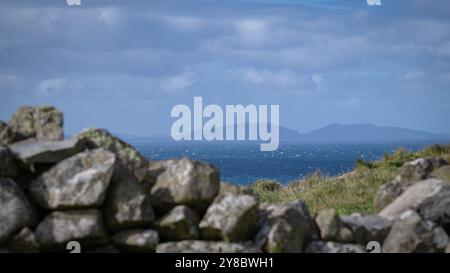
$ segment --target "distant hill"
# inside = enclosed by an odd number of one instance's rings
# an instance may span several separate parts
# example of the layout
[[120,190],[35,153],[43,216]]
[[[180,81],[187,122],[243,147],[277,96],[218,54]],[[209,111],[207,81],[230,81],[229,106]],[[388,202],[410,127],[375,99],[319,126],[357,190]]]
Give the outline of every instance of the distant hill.
[[439,140],[450,139],[450,134],[434,134],[424,131],[400,128],[396,127],[381,127],[369,123],[355,124],[344,124],[334,123],[325,127],[308,132],[304,134],[299,134],[299,140],[318,141],[347,141],[358,140],[362,141],[369,140],[381,141],[402,140]]
[[[396,127],[387,127],[377,126],[371,123],[351,124],[344,124],[334,123],[327,126],[305,133],[300,133],[295,130],[281,126],[280,127],[280,140],[283,141],[365,141],[393,141],[416,140],[450,140],[450,134],[441,133],[439,134],[435,134],[424,131],[400,128]],[[136,136],[121,134],[115,134],[125,140],[132,143],[141,142],[172,141],[170,135]],[[248,139],[248,130],[245,138]],[[226,126],[222,129],[226,132]],[[246,124],[246,128],[248,129],[248,124]],[[236,133],[236,126],[235,128],[235,135]]]

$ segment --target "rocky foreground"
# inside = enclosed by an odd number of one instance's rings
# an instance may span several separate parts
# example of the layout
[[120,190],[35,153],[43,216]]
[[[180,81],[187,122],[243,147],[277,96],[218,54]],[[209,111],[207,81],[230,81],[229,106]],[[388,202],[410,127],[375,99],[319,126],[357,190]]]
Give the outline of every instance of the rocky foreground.
[[450,252],[450,187],[448,162],[439,158],[423,158],[404,164],[396,179],[384,185],[376,194],[374,207],[380,212],[375,215],[339,215],[331,208],[312,216],[302,200],[279,204],[260,203],[249,188],[220,182],[219,170],[212,165],[184,158],[165,161],[148,161],[133,147],[102,129],[88,129],[69,139],[63,140],[63,114],[53,107],[21,107],[8,123],[0,122],[0,252],[68,252],[73,241],[79,242],[82,252],[230,252],[234,253],[251,252],[297,252],[362,253],[376,249],[379,243],[382,252]]

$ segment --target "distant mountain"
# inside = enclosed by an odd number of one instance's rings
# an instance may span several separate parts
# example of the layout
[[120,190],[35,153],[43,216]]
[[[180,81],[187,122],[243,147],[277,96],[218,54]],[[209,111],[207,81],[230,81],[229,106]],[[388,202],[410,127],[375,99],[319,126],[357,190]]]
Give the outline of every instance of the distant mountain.
[[[441,133],[435,134],[424,131],[400,128],[396,127],[387,127],[377,126],[371,123],[351,124],[344,124],[334,123],[319,129],[313,130],[307,133],[299,133],[298,131],[281,126],[279,127],[281,141],[368,141],[394,141],[417,140],[450,140],[450,134]],[[121,134],[115,134],[119,137],[131,143],[143,142],[172,141],[170,135],[137,136]],[[246,139],[248,139],[248,129],[249,124],[246,124]],[[227,127],[222,128],[225,134]],[[235,125],[235,135],[236,137],[237,128]]]
[[379,141],[406,140],[441,140],[450,139],[450,135],[446,134],[434,134],[424,131],[400,128],[396,127],[381,127],[369,123],[355,124],[344,124],[334,123],[325,127],[308,132],[299,136],[298,140],[319,141],[364,141],[368,140]]

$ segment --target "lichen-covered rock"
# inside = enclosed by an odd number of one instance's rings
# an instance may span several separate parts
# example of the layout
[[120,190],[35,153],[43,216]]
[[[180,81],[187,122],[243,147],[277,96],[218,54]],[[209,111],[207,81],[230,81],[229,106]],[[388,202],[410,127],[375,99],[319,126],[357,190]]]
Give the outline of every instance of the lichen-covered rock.
[[379,215],[388,219],[393,220],[397,219],[403,212],[411,209],[417,211],[424,220],[429,220],[437,223],[443,225],[450,223],[450,184],[442,182],[443,181],[431,178],[417,183],[408,188],[408,189],[393,202],[381,211]]
[[29,139],[23,141],[17,142],[13,144],[9,145],[9,148],[16,158],[25,164],[33,164],[56,163],[80,152],[85,149],[85,143],[77,139],[71,139],[60,141],[37,141],[34,139]]
[[47,140],[51,141],[58,140],[62,140],[64,136],[63,131],[63,113],[56,109],[55,107],[47,106],[35,107],[25,106],[19,108],[13,115],[9,122],[9,126],[14,134],[15,136],[15,141],[18,141],[30,138],[35,138],[39,140]]
[[44,140],[55,141],[64,139],[63,126],[63,113],[54,107],[50,106],[43,106],[35,108],[34,118],[35,120],[36,138],[40,140]]
[[37,241],[34,233],[27,227],[25,227],[19,232],[10,239],[7,244],[6,247],[10,250],[14,252],[21,253],[38,253],[40,248],[40,247]]
[[153,186],[154,186],[159,175],[163,173],[167,168],[169,166],[177,161],[176,159],[170,159],[168,160],[151,160],[148,162],[148,166],[146,176],[146,180],[147,186],[150,191]]
[[34,118],[35,112],[35,108],[28,106],[24,106],[17,109],[17,111],[13,115],[11,119],[8,124],[10,129],[11,129],[15,136],[15,141],[24,140],[22,139],[32,138],[36,137],[35,116]]
[[139,228],[148,226],[154,219],[154,212],[149,199],[149,193],[141,183],[137,180],[132,172],[127,169],[116,164],[115,170],[113,174],[105,202],[104,208],[105,220],[108,228],[115,230]]
[[112,236],[112,242],[120,249],[126,252],[144,252],[149,253],[154,252],[159,242],[159,236],[157,231],[153,230],[143,230],[137,229],[135,230],[128,230],[122,231]]
[[33,224],[35,217],[33,210],[25,195],[15,182],[11,179],[7,178],[0,178],[0,243],[7,241],[15,232],[25,227]]
[[260,209],[260,228],[255,238],[256,245],[260,247],[263,251],[271,253],[296,253],[301,252],[304,244],[309,238],[313,232],[313,221],[305,204],[303,201],[295,201],[281,204],[262,205]]
[[236,243],[222,242],[203,241],[189,240],[184,241],[176,242],[170,242],[159,244],[156,249],[156,253],[260,253],[261,251],[257,248],[249,241]]
[[207,210],[199,226],[202,238],[213,240],[236,241],[244,240],[252,235],[253,231],[255,231],[258,220],[258,204],[253,196],[245,195],[234,196],[234,195],[227,194],[225,195],[218,196]]
[[442,166],[449,165],[444,159],[440,158],[426,157],[428,158],[420,158],[416,160],[409,162],[405,163],[400,169],[398,174],[394,180],[383,185],[379,189],[374,198],[374,210],[378,212],[391,203],[399,196],[409,187],[420,181],[430,177],[431,173]]
[[363,216],[355,214],[348,216],[341,216],[342,223],[351,230],[353,235],[354,241],[358,244],[366,245],[369,241],[376,241],[382,243],[386,237],[392,225],[392,222],[385,218],[375,215],[369,215]]
[[35,232],[36,238],[41,247],[45,249],[50,249],[62,247],[65,249],[66,243],[70,241],[78,241],[84,247],[106,244],[107,240],[106,234],[104,229],[102,216],[100,211],[93,209],[89,209],[87,210],[57,211],[51,213],[44,218],[38,225]]
[[91,148],[103,148],[108,150],[112,152],[116,155],[118,162],[124,167],[133,173],[140,182],[145,180],[147,175],[148,170],[148,163],[144,156],[143,156],[133,147],[127,143],[111,134],[107,130],[101,129],[87,129],[78,134],[76,138],[81,139],[86,141],[87,145]]
[[181,205],[175,207],[165,215],[154,223],[155,228],[163,238],[170,241],[174,241],[189,240],[197,239],[199,235],[198,227],[199,217],[197,213],[193,210],[186,206]]
[[83,208],[99,206],[103,203],[106,191],[109,185],[115,162],[115,155],[107,150],[101,149],[86,151],[64,160],[57,164],[31,183],[30,188],[30,192],[39,205],[49,209],[68,209]]
[[0,120],[0,145],[6,145],[12,143],[14,140],[14,134],[7,124],[4,122]]
[[450,182],[450,165],[446,165],[448,166],[443,166],[433,171],[430,175],[430,177],[435,178],[441,180],[445,182]]
[[254,195],[254,193],[252,189],[250,187],[246,186],[239,185],[227,183],[225,182],[221,182],[220,186],[219,195],[227,194],[238,195]]
[[313,242],[309,243],[305,249],[306,254],[307,253],[366,253],[366,251],[363,246],[354,244],[346,244],[329,241],[311,241]]
[[18,169],[13,155],[7,147],[1,146],[0,147],[0,177],[14,177],[17,175]]
[[156,184],[151,188],[151,198],[153,206],[160,210],[166,211],[177,205],[186,205],[199,211],[205,210],[212,202],[218,193],[220,185],[219,171],[216,168],[209,164],[191,160],[187,158],[183,158],[169,165],[163,173],[158,176]]
[[400,253],[423,252],[443,252],[449,242],[449,239],[443,228],[437,226],[433,223],[428,221],[423,221],[419,214],[412,210],[409,210],[402,213],[397,221],[395,221],[382,247],[382,252],[387,253]]

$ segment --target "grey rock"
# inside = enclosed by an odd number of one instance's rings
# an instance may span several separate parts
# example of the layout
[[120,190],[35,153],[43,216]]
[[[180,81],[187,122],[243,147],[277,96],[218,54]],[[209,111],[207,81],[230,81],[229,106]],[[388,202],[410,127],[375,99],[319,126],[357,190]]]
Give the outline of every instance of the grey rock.
[[106,223],[109,229],[115,230],[139,228],[148,226],[154,219],[154,212],[150,202],[150,195],[143,185],[139,182],[131,171],[116,164],[115,170],[113,174],[105,202],[104,209]]
[[86,141],[88,147],[93,148],[103,148],[108,150],[112,152],[116,155],[117,161],[124,167],[133,173],[137,179],[141,182],[147,179],[148,163],[144,156],[143,156],[133,147],[129,144],[111,134],[107,130],[101,129],[87,129],[78,134],[76,138]]
[[15,182],[11,179],[7,178],[0,178],[0,243],[7,241],[12,234],[25,227],[33,224],[35,219],[34,211],[33,210],[25,195]]
[[218,196],[207,210],[199,226],[202,238],[211,240],[238,241],[243,240],[251,236],[256,227],[258,220],[258,204],[254,197],[249,195],[242,195],[236,196],[229,194]]
[[40,248],[40,247],[37,241],[34,233],[27,227],[25,227],[18,233],[11,238],[8,242],[6,246],[8,249],[14,252],[21,253],[38,253]]
[[254,193],[252,189],[250,187],[246,186],[239,185],[227,183],[225,182],[221,182],[220,186],[219,195],[227,194],[238,195],[254,195]]
[[377,212],[381,211],[384,208],[391,203],[399,196],[409,187],[420,181],[430,177],[431,173],[442,166],[449,165],[446,161],[441,158],[426,157],[428,158],[420,158],[410,162],[405,163],[399,171],[399,173],[396,178],[392,181],[382,185],[376,194],[374,198],[374,210]]
[[203,211],[207,208],[217,195],[219,190],[220,185],[219,172],[216,168],[209,164],[191,160],[187,158],[183,158],[166,167],[168,168],[158,176],[157,181],[151,190],[151,198],[153,206],[160,210],[166,211],[177,205],[186,205],[199,211]]
[[445,251],[445,253],[450,253],[450,243],[449,243],[446,248]]
[[304,202],[300,200],[286,203],[266,205],[266,204],[260,206],[260,228],[255,238],[256,245],[261,248],[264,252],[275,253],[300,253],[309,236],[313,233],[313,221]]
[[86,151],[64,160],[54,166],[31,183],[30,188],[30,192],[39,205],[49,209],[71,209],[92,207],[99,206],[103,203],[106,191],[109,185],[112,174],[116,156],[112,153],[103,149],[96,149],[94,150]]
[[257,248],[252,245],[252,242],[241,242],[237,243],[221,242],[204,241],[186,240],[187,241],[174,242],[170,242],[159,244],[156,249],[156,253],[260,253],[261,251]]
[[167,168],[169,166],[177,161],[176,159],[172,159],[168,160],[149,160],[148,165],[146,177],[146,179],[147,185],[150,191],[153,186],[154,186],[159,175],[163,173]]
[[339,231],[339,233],[337,236],[336,240],[337,242],[346,243],[354,242],[354,237],[352,231],[348,228],[344,226],[342,226]]
[[55,141],[64,139],[63,124],[63,113],[54,107],[50,106],[43,106],[35,108],[34,118],[35,120],[36,138],[40,140],[44,140]]
[[379,215],[388,219],[393,220],[397,219],[403,212],[410,209],[415,210],[426,220],[434,221],[442,225],[444,225],[450,222],[450,184],[442,182],[443,181],[431,178],[423,181],[418,182],[410,187],[400,196],[393,202],[381,211]]
[[157,220],[154,224],[155,228],[163,238],[172,241],[179,241],[184,240],[197,239],[199,235],[198,226],[199,218],[196,212],[188,207],[183,205],[175,207],[169,212],[161,218]]
[[324,240],[336,240],[338,237],[341,230],[342,224],[340,219],[335,209],[327,209],[319,212],[317,216],[315,217],[315,221],[320,232],[320,237]]
[[409,210],[402,213],[397,221],[393,225],[382,247],[382,252],[387,253],[400,253],[423,252],[443,252],[449,242],[449,238],[442,228],[429,221],[424,221],[414,210]]
[[52,163],[56,163],[80,152],[85,149],[85,143],[77,139],[71,139],[60,141],[38,141],[34,139],[30,139],[28,140],[20,141],[13,144],[9,145],[9,148],[16,158],[25,164],[35,164]]
[[358,244],[366,245],[369,241],[378,241],[381,245],[388,233],[392,225],[391,221],[385,218],[375,215],[369,215],[365,216],[357,215],[352,215],[350,216],[341,216],[342,223],[348,228],[352,231],[354,241]]
[[1,254],[14,253],[5,248],[0,247],[0,254]]
[[15,136],[15,141],[24,140],[22,139],[32,138],[36,137],[35,116],[34,118],[35,112],[35,108],[28,106],[23,106],[16,110],[8,124],[10,129],[11,129]]
[[112,242],[120,249],[126,252],[144,252],[149,253],[154,252],[159,242],[159,236],[157,231],[153,230],[143,230],[137,229],[135,230],[128,230],[122,231],[112,236]]
[[12,143],[14,140],[14,134],[7,124],[4,122],[0,120],[0,145],[6,145]]
[[57,211],[51,213],[44,218],[38,225],[35,232],[36,238],[41,247],[45,249],[51,249],[61,247],[65,248],[66,243],[70,241],[78,241],[82,247],[86,247],[105,244],[107,243],[107,239],[103,223],[101,212],[94,209],[89,209],[87,210]]
[[18,168],[15,161],[14,157],[8,148],[3,146],[0,146],[0,177],[14,177],[16,176],[18,172]]
[[439,180],[441,180],[445,182],[450,182],[450,165],[446,165],[448,166],[443,166],[433,171],[430,175],[430,177],[435,178]]
[[47,140],[51,141],[63,139],[63,113],[56,109],[55,107],[47,106],[35,107],[25,106],[19,108],[13,115],[9,122],[9,126],[14,134],[15,136],[15,141],[18,141],[30,138],[35,138],[39,140]]
[[311,241],[313,242],[309,243],[305,249],[306,254],[307,253],[365,253],[366,251],[363,246],[354,244],[346,244],[329,241]]

